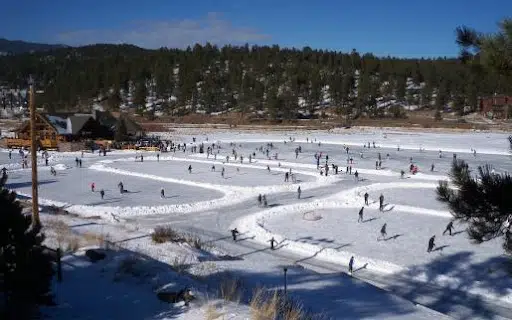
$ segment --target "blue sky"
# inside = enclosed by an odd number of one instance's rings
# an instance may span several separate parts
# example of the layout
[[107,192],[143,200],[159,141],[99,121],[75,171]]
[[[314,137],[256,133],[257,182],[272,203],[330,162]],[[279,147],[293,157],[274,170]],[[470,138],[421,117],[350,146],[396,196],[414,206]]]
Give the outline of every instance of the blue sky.
[[465,24],[484,32],[497,31],[497,22],[512,12],[512,0],[490,0],[485,3],[474,0],[432,0],[428,1],[380,0],[353,1],[335,0],[306,1],[302,0],[188,0],[90,0],[84,1],[64,0],[37,1],[33,0],[19,0],[3,2],[0,14],[0,36],[9,39],[77,45],[101,42],[130,43],[150,48],[163,46],[180,47],[208,41],[219,44],[231,43],[274,44],[291,47],[309,46],[314,48],[347,51],[354,48],[360,52],[406,57],[454,56],[458,51],[454,41],[454,30],[457,26]]

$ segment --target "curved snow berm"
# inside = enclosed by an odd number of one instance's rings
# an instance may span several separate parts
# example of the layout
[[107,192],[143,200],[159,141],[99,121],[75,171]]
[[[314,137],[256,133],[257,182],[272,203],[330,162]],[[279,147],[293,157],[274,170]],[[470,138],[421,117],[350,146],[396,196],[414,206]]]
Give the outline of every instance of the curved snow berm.
[[[264,210],[237,220],[232,224],[231,228],[237,228],[239,231],[254,237],[255,240],[261,243],[268,243],[269,239],[273,237],[281,244],[286,243],[286,249],[294,252],[300,255],[314,255],[318,259],[338,264],[347,265],[351,256],[355,256],[356,260],[366,264],[366,269],[377,272],[387,274],[391,274],[403,272],[405,268],[387,261],[377,260],[367,257],[357,255],[347,251],[342,251],[317,245],[309,244],[290,240],[281,235],[275,234],[265,228],[265,222],[275,216],[289,213],[306,212],[313,210],[344,207],[347,208],[359,208],[362,203],[362,194],[367,191],[373,191],[388,190],[392,188],[435,188],[438,184],[430,183],[404,183],[378,183],[366,186],[358,187],[340,192],[325,198],[309,202],[289,205]],[[395,210],[399,211],[442,216],[445,217],[451,217],[450,213],[446,212],[406,206],[396,205]]]
[[[251,168],[249,169],[267,170],[266,167],[255,165],[259,163],[277,165],[275,164],[280,161],[276,160],[270,161],[266,160],[264,161],[260,159],[253,159],[253,161],[250,165],[246,159],[246,163],[241,163],[233,161],[231,162],[225,162],[220,160],[208,159],[205,154],[194,154],[190,156],[198,158],[204,157],[206,160],[190,158],[185,158],[169,156],[161,156],[158,158],[155,156],[148,156],[144,158],[147,161],[173,161],[180,162],[195,163],[216,164],[228,167]],[[280,162],[283,167],[273,167],[272,170],[282,172],[288,172],[290,167],[297,167],[296,163],[290,162],[285,164],[284,162]],[[130,162],[134,160],[124,158],[120,158],[113,160],[108,160],[98,161],[101,163]],[[318,177],[318,173],[317,172],[298,170],[293,170],[294,173],[302,174],[311,176]],[[316,169],[316,165],[314,168]]]
[[[143,178],[188,185],[197,187],[201,187],[223,192],[227,195],[221,199],[224,206],[235,204],[245,201],[250,198],[255,198],[260,193],[266,193],[264,194],[296,191],[298,184],[288,184],[265,186],[246,187],[225,185],[218,185],[206,183],[189,181],[182,179],[177,179],[142,173],[108,167],[104,165],[114,163],[120,161],[131,161],[124,158],[119,159],[99,161],[102,163],[91,165],[89,169]],[[314,181],[300,183],[301,189],[306,190],[327,186],[345,178],[343,175],[321,176],[313,172],[293,170],[294,172],[315,177]],[[231,163],[234,166],[255,168],[258,169],[266,169],[266,168],[244,164]],[[191,161],[189,159],[169,157],[167,158],[161,157],[160,162],[164,159],[175,161]],[[281,168],[274,168],[272,169],[285,172],[289,169]],[[208,161],[195,160],[198,162],[206,162]],[[217,208],[218,206],[213,207],[209,207],[209,209]],[[155,156],[152,160],[156,160]]]
[[[297,186],[293,184],[255,187],[241,187],[220,185],[177,179],[107,167],[104,163],[113,163],[120,160],[103,160],[102,163],[97,163],[90,166],[89,169],[94,170],[122,175],[132,176],[141,178],[186,185],[201,188],[209,189],[221,192],[225,196],[213,200],[171,205],[125,207],[80,205],[48,199],[40,198],[39,203],[46,206],[52,206],[65,207],[67,211],[84,216],[100,216],[110,220],[114,219],[112,215],[122,218],[126,218],[135,216],[156,215],[172,214],[176,215],[202,211],[206,211],[242,202],[256,197],[258,193],[266,193],[289,192],[295,191]],[[334,177],[318,177],[313,181],[300,184],[303,190],[320,187],[331,184],[339,180]],[[30,198],[29,194],[18,192],[19,195]]]

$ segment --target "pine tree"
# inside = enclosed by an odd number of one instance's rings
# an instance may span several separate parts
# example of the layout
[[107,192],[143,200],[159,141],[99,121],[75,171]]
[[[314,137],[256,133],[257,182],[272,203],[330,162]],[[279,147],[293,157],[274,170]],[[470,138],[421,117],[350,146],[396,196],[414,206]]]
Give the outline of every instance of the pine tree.
[[53,273],[52,258],[45,252],[41,246],[45,236],[40,231],[31,228],[32,217],[22,213],[22,209],[16,198],[16,194],[5,188],[4,184],[0,184],[0,291],[6,304],[0,303],[0,319],[27,319],[32,317],[37,310],[37,305],[49,305],[53,303],[53,298],[51,294],[51,284]]
[[118,119],[115,127],[114,138],[115,141],[118,142],[126,141],[126,140],[128,136],[126,125],[124,119],[123,120],[121,116]]
[[[512,254],[512,196],[512,179],[508,173],[500,174],[493,174],[489,165],[478,167],[478,177],[472,176],[468,166],[464,161],[458,160],[453,163],[450,176],[454,188],[449,188],[447,181],[440,182],[437,192],[439,200],[448,204],[455,218],[469,223],[468,234],[477,244],[498,237],[503,237],[503,247],[507,253]],[[512,20],[505,20],[502,24],[502,31],[497,34],[483,37],[470,28],[462,27],[457,29],[457,42],[462,49],[461,60],[473,64],[480,64],[489,71],[509,77],[512,73],[512,53],[509,49],[512,42]],[[512,148],[512,135],[509,139],[511,150]]]
[[[474,242],[479,243],[500,237],[503,237],[503,247],[507,253],[512,254],[512,196],[512,178],[508,173],[500,174],[493,173],[489,165],[478,167],[478,176],[473,176],[467,164],[461,160],[455,160],[452,166],[450,177],[453,188],[448,187],[448,181],[441,181],[437,189],[438,200],[447,203],[455,219],[468,223],[468,235]],[[512,135],[509,139],[512,149]]]

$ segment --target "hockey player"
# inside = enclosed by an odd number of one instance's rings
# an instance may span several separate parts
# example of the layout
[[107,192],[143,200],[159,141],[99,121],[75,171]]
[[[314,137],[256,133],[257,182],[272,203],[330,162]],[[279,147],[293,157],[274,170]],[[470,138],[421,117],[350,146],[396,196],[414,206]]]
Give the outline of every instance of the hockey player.
[[379,210],[382,211],[383,211],[384,207],[384,197],[382,193],[379,197]]
[[452,230],[454,229],[453,225],[453,221],[450,221],[443,232],[443,234],[444,236],[446,232],[449,232],[450,237],[452,234]]
[[429,239],[427,252],[431,252],[435,246],[435,235],[433,236]]
[[360,222],[364,222],[364,216],[363,218],[364,212],[364,207],[362,207],[359,212],[358,215],[358,222],[357,220],[358,224]]
[[369,200],[368,202],[369,198],[369,194],[366,192],[364,195],[364,199],[365,205],[369,206],[367,205],[369,205]]
[[236,240],[238,233],[239,235],[239,230],[238,232],[237,228],[235,228],[231,230],[231,234],[232,234],[233,241],[237,241],[237,238]]

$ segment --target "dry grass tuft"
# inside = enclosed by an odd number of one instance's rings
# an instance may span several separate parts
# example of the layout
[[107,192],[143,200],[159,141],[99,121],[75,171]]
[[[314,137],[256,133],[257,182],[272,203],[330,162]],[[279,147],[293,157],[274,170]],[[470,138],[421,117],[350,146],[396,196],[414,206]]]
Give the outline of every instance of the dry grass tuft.
[[105,244],[106,236],[102,234],[97,234],[88,232],[82,233],[73,233],[70,227],[64,222],[58,219],[50,219],[45,222],[44,226],[47,236],[54,237],[57,243],[58,247],[67,252],[73,252],[77,251],[80,247],[90,245],[97,245],[101,247]]
[[250,302],[251,312],[251,320],[272,320],[276,319],[291,320],[299,320],[312,319],[313,317],[304,312],[301,304],[287,299],[281,292],[276,290],[271,293],[262,288],[256,289]]
[[155,228],[153,233],[151,235],[153,242],[159,244],[168,242],[181,243],[187,243],[192,247],[199,250],[203,250],[207,251],[212,248],[211,243],[203,241],[200,237],[190,233],[181,233],[175,230],[169,226],[160,226]]
[[210,303],[207,308],[205,312],[205,319],[208,320],[215,320],[223,316],[224,314],[219,312],[216,306],[215,305]]
[[171,267],[173,270],[179,274],[182,274],[187,271],[187,270],[189,266],[188,260],[188,256],[182,255],[178,255],[180,256],[176,256],[172,262]]
[[82,233],[81,236],[86,245],[97,245],[101,247],[103,247],[105,243],[105,238],[107,237],[103,234],[99,234],[88,232],[84,232],[86,233]]
[[219,293],[221,298],[227,301],[239,302],[242,296],[243,285],[241,280],[234,276],[228,275],[221,279],[219,289]]
[[179,242],[182,238],[178,232],[173,229],[169,226],[160,226],[155,228],[153,233],[151,235],[153,242],[157,243],[174,242]]

